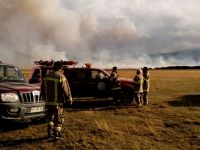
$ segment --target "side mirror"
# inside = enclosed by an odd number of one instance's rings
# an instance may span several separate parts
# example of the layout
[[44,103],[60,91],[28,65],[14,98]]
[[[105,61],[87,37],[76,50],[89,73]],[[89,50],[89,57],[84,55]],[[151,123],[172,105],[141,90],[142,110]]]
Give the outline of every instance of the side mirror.
[[109,79],[109,76],[106,75],[105,77],[104,75],[104,79]]

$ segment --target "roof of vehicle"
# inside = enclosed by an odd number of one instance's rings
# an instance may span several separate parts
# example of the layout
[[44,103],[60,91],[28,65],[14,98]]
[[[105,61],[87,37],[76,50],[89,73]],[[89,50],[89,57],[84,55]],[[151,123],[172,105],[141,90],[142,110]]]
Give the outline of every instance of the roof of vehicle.
[[0,65],[7,66],[16,66],[14,65],[5,63],[1,61],[0,60]]
[[[99,69],[97,68],[91,67],[91,64],[89,63],[85,63],[85,67],[84,66],[80,67],[75,67],[78,63],[77,61],[69,60],[65,61],[61,60],[62,61],[58,61],[61,62],[63,64],[63,68],[87,68],[90,69],[90,68],[95,69]],[[55,61],[54,60],[46,61],[41,60],[39,61],[35,61],[33,62],[37,65],[36,66],[44,68],[53,68],[53,65]]]
[[48,66],[53,67],[54,63],[55,62],[59,62],[64,66],[74,66],[78,64],[78,62],[72,60],[62,61],[64,60],[56,61],[52,60],[48,61],[38,60],[40,61],[34,61],[35,64],[41,66]]
[[[92,67],[91,63],[85,63],[85,66],[79,67],[81,66],[76,67],[76,64],[77,66],[78,62],[72,60],[66,61],[61,60],[60,62],[63,63],[63,69],[74,69],[72,68],[77,69],[84,69],[99,70],[103,70],[101,71],[106,72],[105,70],[98,68]],[[34,61],[34,62],[36,65],[37,66],[33,68],[38,68],[36,67],[41,68],[52,69],[53,67],[54,60],[53,62],[53,60],[47,61],[39,60],[41,61]]]

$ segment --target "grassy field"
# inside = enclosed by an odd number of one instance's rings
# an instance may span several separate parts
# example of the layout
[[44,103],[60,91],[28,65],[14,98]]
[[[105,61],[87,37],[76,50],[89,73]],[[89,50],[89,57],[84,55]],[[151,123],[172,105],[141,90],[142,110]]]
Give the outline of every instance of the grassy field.
[[[186,150],[190,149],[195,150],[200,150],[200,70],[150,70],[151,79],[150,104],[141,108],[137,108],[134,104],[129,106],[112,106],[111,103],[104,101],[100,101],[87,103],[87,108],[86,103],[80,101],[79,105],[75,102],[73,108],[66,108],[65,113],[65,119],[64,130],[65,140],[57,141],[50,141],[45,137],[47,136],[45,123],[36,123],[14,128],[2,128],[0,134],[0,149],[76,149],[103,149],[119,150],[123,149],[130,150],[170,150],[177,150],[175,149]],[[132,78],[135,74],[135,70],[119,70],[120,77],[125,77]]]

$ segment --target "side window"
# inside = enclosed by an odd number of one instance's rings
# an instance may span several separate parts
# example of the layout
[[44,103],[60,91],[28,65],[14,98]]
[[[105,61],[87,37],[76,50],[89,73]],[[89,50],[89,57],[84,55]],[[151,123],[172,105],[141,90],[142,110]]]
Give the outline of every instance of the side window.
[[3,66],[0,66],[0,78],[1,80],[4,76],[4,70]]
[[78,79],[85,79],[86,77],[86,75],[84,71],[82,70],[77,70],[75,74],[75,77]]
[[35,69],[35,70],[32,77],[34,79],[39,79],[40,77],[40,70],[39,69]]
[[88,80],[94,79],[92,77],[92,71],[90,70],[85,70],[85,75],[86,75],[85,79]]
[[92,70],[91,73],[92,79],[95,79],[97,74],[97,71]]
[[65,71],[64,73],[66,77],[68,80],[73,80],[71,81],[76,80],[78,80],[76,81],[81,80],[85,80],[86,78],[86,74],[85,70],[67,70],[69,71]]
[[53,71],[52,69],[42,69],[42,77],[47,76],[45,75]]
[[93,71],[92,75],[94,79],[103,79],[105,75],[100,71],[98,70],[99,71],[96,70],[94,71]]
[[13,67],[6,67],[6,74],[7,72],[6,76],[8,80],[22,80],[20,81],[24,80],[23,76],[19,70],[17,69],[19,68]]
[[8,67],[7,70],[7,76],[9,77],[10,76],[15,77],[16,76],[14,68]]

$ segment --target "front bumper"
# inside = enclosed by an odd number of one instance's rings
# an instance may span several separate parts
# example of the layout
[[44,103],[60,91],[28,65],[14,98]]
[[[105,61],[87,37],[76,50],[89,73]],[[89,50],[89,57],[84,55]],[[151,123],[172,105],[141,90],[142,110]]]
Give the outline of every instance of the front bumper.
[[46,110],[45,103],[43,102],[40,102],[36,103],[30,103],[26,104],[20,103],[0,103],[0,118],[7,121],[20,122],[25,122],[37,119],[41,119],[45,117],[46,115]]

